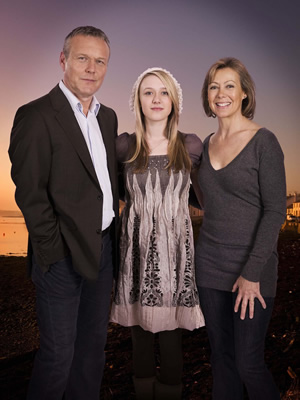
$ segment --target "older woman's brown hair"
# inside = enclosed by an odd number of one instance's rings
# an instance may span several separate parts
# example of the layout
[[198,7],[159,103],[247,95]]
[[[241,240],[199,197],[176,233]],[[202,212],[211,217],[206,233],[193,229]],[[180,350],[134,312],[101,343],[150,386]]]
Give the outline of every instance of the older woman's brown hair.
[[205,112],[208,117],[215,117],[216,116],[212,111],[209,106],[208,99],[208,86],[213,80],[218,69],[230,68],[239,74],[241,87],[244,92],[247,96],[242,103],[242,110],[241,108],[242,115],[251,120],[254,116],[256,104],[255,95],[255,85],[249,73],[243,63],[237,59],[230,57],[226,58],[222,58],[212,65],[207,73],[203,84],[202,91],[202,99],[203,107]]

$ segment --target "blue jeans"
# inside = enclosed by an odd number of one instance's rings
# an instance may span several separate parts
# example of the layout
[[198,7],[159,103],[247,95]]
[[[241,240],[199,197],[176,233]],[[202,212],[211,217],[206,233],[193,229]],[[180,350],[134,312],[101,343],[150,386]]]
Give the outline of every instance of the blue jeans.
[[104,347],[106,343],[113,274],[112,257],[112,249],[110,235],[106,234],[102,240],[101,265],[97,281],[89,281],[84,279],[73,269],[71,257],[67,257],[50,266],[49,272],[44,273],[34,261],[33,264],[32,279],[36,288],[37,304],[37,315],[40,334],[40,348],[35,356],[34,366],[27,397],[28,400],[61,400],[64,394],[64,400],[88,399],[93,400],[99,400],[101,380],[105,363]]
[[237,294],[208,288],[198,287],[200,302],[205,319],[211,350],[211,361],[213,377],[213,400],[243,400],[243,384],[245,385],[250,400],[280,400],[280,395],[271,374],[265,364],[264,357],[265,339],[274,303],[274,298],[265,298],[267,309],[263,309],[259,301],[255,299],[254,319],[250,319],[247,312],[245,320],[240,320],[240,312],[234,313],[234,305]]

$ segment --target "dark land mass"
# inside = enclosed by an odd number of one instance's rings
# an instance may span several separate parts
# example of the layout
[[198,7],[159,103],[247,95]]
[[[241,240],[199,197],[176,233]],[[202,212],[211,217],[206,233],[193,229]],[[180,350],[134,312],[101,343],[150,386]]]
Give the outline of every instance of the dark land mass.
[[[4,400],[13,399],[18,400],[24,399],[32,368],[34,356],[38,348],[39,338],[35,312],[35,292],[33,284],[26,276],[26,259],[21,257],[0,257],[0,392],[0,397]],[[300,399],[299,379],[300,375],[300,264],[300,236],[292,232],[285,232],[280,235],[278,246],[279,256],[279,274],[277,295],[271,323],[268,332],[266,343],[266,361],[277,383],[283,399],[290,400]],[[108,337],[106,352],[106,364],[101,393],[101,399],[135,399],[132,381],[131,362],[131,345],[130,330],[115,324],[109,324]],[[207,400],[211,398],[212,377],[209,358],[210,354],[209,345],[205,327],[192,332],[184,331],[183,338],[184,360],[183,399],[194,400]]]

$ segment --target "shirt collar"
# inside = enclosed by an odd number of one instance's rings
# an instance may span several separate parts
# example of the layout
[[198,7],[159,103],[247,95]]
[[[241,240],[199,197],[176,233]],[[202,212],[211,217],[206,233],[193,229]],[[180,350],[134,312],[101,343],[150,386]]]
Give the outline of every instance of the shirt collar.
[[[77,111],[81,111],[82,113],[82,105],[79,100],[66,86],[62,80],[59,82],[59,86],[69,102],[74,112]],[[96,97],[97,96],[93,96],[89,111],[94,113],[96,117],[98,113],[101,105],[98,101]]]

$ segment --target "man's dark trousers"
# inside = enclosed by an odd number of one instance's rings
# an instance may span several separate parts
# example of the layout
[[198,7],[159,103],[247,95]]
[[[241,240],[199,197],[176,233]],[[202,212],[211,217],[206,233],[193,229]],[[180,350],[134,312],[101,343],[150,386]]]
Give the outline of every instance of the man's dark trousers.
[[40,348],[37,353],[28,393],[27,400],[61,400],[65,394],[64,400],[98,400],[105,361],[104,347],[106,343],[113,274],[112,257],[112,245],[110,235],[108,232],[102,239],[101,265],[97,281],[89,281],[84,279],[73,270],[71,257],[69,256],[52,265],[48,272],[44,273],[34,261],[32,277],[37,293],[37,314],[40,333]]

